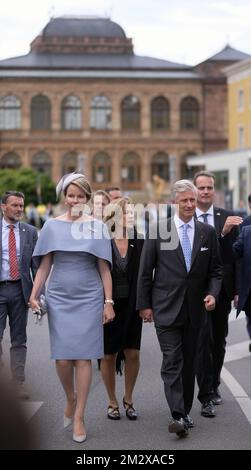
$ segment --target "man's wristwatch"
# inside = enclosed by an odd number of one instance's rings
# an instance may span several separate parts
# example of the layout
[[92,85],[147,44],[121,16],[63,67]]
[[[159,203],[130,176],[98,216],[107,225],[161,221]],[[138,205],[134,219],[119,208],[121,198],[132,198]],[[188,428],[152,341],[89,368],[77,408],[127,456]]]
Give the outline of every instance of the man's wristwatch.
[[105,299],[104,304],[108,304],[109,303],[113,305],[114,307],[114,303],[113,299]]

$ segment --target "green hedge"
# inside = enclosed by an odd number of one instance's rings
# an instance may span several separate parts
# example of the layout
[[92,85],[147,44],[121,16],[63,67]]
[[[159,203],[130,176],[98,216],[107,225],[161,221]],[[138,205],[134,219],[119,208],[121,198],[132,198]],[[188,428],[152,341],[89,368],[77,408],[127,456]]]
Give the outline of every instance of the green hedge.
[[0,197],[6,190],[14,190],[23,192],[25,195],[25,202],[26,204],[30,202],[34,203],[36,205],[42,202],[45,204],[49,202],[53,204],[56,202],[55,185],[48,175],[40,173],[29,168],[24,168],[16,170],[8,169],[0,170]]

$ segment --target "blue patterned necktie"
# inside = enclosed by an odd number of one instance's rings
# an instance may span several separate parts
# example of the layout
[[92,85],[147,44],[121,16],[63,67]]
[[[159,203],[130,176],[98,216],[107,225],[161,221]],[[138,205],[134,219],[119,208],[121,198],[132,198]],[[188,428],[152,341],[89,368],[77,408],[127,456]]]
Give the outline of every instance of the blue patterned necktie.
[[191,258],[192,252],[189,238],[187,232],[187,230],[189,226],[189,224],[184,224],[182,227],[182,235],[181,244],[185,260],[187,271],[189,271],[191,266]]

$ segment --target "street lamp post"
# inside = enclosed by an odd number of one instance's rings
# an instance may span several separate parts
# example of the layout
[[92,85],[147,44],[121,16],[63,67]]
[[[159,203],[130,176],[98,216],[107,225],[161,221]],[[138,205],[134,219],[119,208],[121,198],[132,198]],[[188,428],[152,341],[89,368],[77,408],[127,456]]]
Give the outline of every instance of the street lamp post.
[[41,175],[42,174],[38,173],[36,183],[36,189],[38,204],[42,204],[42,199],[41,182]]

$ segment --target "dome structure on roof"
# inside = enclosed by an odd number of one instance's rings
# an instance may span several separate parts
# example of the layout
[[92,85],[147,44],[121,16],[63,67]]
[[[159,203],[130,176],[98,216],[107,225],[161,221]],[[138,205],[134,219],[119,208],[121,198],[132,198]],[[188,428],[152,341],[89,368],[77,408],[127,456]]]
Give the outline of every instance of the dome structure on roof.
[[68,17],[64,17],[52,18],[42,31],[42,35],[46,37],[52,37],[50,36],[61,37],[94,37],[113,38],[125,38],[126,36],[124,31],[121,26],[107,18],[91,17]]
[[60,17],[56,18],[52,18],[39,35],[31,42],[31,50],[37,53],[82,54],[133,54],[133,47],[132,40],[127,37],[122,27],[108,18],[90,17]]

